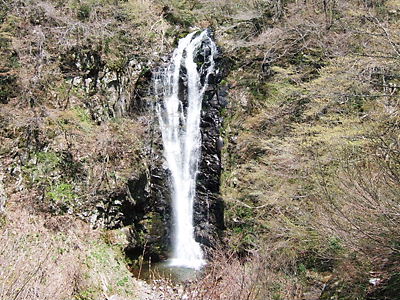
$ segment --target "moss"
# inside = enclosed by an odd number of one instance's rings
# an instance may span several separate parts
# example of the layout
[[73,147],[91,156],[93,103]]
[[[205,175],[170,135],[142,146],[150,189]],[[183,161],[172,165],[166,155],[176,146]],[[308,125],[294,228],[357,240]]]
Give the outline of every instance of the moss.
[[86,291],[90,291],[91,299],[101,297],[105,291],[104,288],[106,288],[106,292],[112,294],[116,294],[122,297],[126,297],[131,298],[135,296],[136,288],[132,275],[126,267],[125,260],[122,250],[118,245],[110,245],[101,240],[98,241],[93,243],[85,259],[85,263],[88,268],[87,270],[86,277],[91,279],[87,281],[86,285],[78,295],[82,296]]
[[[159,260],[163,257],[165,257],[168,250],[168,245],[165,238],[167,234],[165,226],[165,222],[161,214],[154,212],[149,212],[145,217],[140,223],[143,229],[137,234],[136,242],[148,252],[144,252],[145,257],[140,259],[148,259],[149,257],[153,260]],[[155,237],[151,242],[151,247],[147,247],[148,240],[149,236]]]

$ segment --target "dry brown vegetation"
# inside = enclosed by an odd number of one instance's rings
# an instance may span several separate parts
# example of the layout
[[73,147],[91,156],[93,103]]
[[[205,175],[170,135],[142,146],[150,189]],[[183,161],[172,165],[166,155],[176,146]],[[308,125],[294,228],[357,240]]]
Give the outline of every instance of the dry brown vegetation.
[[[141,75],[151,57],[145,57],[138,44],[153,46],[158,49],[159,44],[152,42],[151,31],[146,29],[149,35],[137,35],[138,30],[144,30],[131,22],[121,22],[120,18],[130,19],[140,15],[143,27],[150,26],[149,18],[158,18],[156,10],[150,14],[146,12],[146,6],[134,1],[119,3],[116,7],[112,1],[61,1],[4,1],[1,32],[8,40],[3,51],[12,55],[3,57],[1,61],[10,70],[0,78],[13,81],[5,87],[0,110],[1,132],[1,160],[9,193],[20,193],[38,196],[30,198],[39,208],[56,213],[72,212],[88,218],[98,202],[121,192],[132,174],[139,174],[143,169],[142,140],[150,119],[138,117],[139,112],[132,112],[131,95],[137,92]],[[159,27],[152,25],[155,31]]]
[[2,231],[0,253],[0,299],[103,299],[115,294],[133,299],[138,288],[130,273],[123,264],[123,257],[117,244],[124,241],[119,236],[113,246],[106,244],[102,237],[101,232],[95,232],[86,224],[70,216],[37,216],[27,209],[15,204],[12,206],[8,205],[7,217],[2,216],[1,225]]
[[[135,298],[139,287],[127,269],[122,250],[126,245],[119,240],[116,245],[105,242],[100,231],[93,230],[90,226],[105,227],[121,227],[125,221],[118,216],[99,214],[99,207],[106,211],[115,197],[126,194],[128,180],[143,171],[144,165],[142,147],[149,118],[142,115],[139,107],[132,111],[130,101],[140,90],[147,64],[156,59],[150,55],[163,45],[154,41],[161,27],[154,22],[160,18],[158,9],[150,11],[148,5],[142,1],[28,1],[0,1],[0,170],[1,184],[0,299],[104,299],[116,294],[121,297]],[[167,38],[162,47],[167,47]]]
[[[400,162],[399,117],[400,3],[396,0],[312,0],[296,1],[260,0],[118,1],[104,0],[60,1],[52,0],[4,1],[0,2],[0,173],[7,195],[15,195],[6,205],[6,223],[2,225],[0,292],[3,298],[28,299],[67,298],[90,299],[103,296],[102,279],[91,274],[93,291],[80,285],[87,270],[81,259],[86,252],[100,247],[90,245],[91,234],[64,214],[77,214],[88,220],[95,204],[124,190],[129,177],[139,176],[146,162],[142,151],[151,119],[143,112],[140,101],[145,86],[147,70],[172,49],[178,38],[194,28],[211,26],[220,45],[232,68],[230,75],[223,83],[229,90],[229,106],[224,113],[225,118],[222,193],[226,204],[226,231],[223,248],[213,252],[203,278],[187,286],[185,291],[195,299],[397,299],[399,283]],[[51,223],[75,224],[68,228],[48,229],[46,217],[27,214],[15,202],[60,216],[50,217]],[[51,280],[60,284],[45,285]],[[129,107],[127,99],[135,99]]]
[[[395,1],[374,2],[354,1],[298,1],[289,3],[282,1],[282,15],[270,5],[275,1],[250,1],[246,11],[234,6],[240,2],[215,1],[226,17],[217,27],[216,35],[236,64],[226,83],[230,88],[230,106],[226,112],[226,135],[225,169],[222,185],[226,206],[227,243],[237,252],[233,255],[222,254],[213,259],[207,274],[197,287],[205,299],[355,299],[396,298],[398,279],[399,177],[399,101],[399,30],[399,4]],[[269,11],[275,18],[263,18],[263,11]],[[371,278],[379,278],[375,284],[368,283]]]

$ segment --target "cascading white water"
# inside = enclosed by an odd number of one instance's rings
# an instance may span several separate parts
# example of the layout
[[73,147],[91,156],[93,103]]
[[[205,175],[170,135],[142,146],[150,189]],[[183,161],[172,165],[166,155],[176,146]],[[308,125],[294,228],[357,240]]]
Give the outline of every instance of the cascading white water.
[[[174,51],[171,63],[165,68],[159,72],[155,79],[155,94],[161,98],[156,106],[162,137],[166,162],[171,175],[170,182],[173,212],[173,256],[170,261],[171,266],[199,269],[205,264],[200,244],[195,241],[193,222],[193,206],[196,190],[196,178],[200,156],[201,141],[200,124],[202,101],[207,85],[209,75],[213,73],[215,65],[214,60],[218,49],[206,30],[199,34],[194,32],[179,41],[178,47]],[[207,44],[208,51],[204,51],[204,62],[201,66],[196,63],[195,58],[202,49],[203,42]],[[183,74],[185,69],[187,86],[179,82]],[[200,81],[202,74],[204,80]]]

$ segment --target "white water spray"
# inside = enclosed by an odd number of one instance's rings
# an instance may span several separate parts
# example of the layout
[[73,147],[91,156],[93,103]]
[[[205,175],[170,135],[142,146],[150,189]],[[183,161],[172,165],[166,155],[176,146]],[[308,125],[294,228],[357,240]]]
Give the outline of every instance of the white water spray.
[[[159,73],[155,80],[155,93],[162,99],[156,105],[162,137],[166,162],[171,175],[170,182],[173,212],[173,256],[169,263],[173,266],[200,269],[205,263],[200,245],[195,240],[193,222],[193,205],[196,192],[196,179],[201,147],[200,121],[202,101],[207,85],[209,75],[214,71],[215,64],[214,59],[217,53],[216,46],[206,30],[198,34],[192,33],[179,41],[178,47],[174,51],[171,63]],[[203,65],[198,65],[195,60],[199,53],[203,50],[204,60]],[[180,82],[180,77],[184,74],[183,70],[186,70],[187,86]],[[205,51],[201,46],[205,42],[209,51]],[[203,85],[201,81],[201,75],[205,76]],[[184,97],[188,98],[181,101]]]

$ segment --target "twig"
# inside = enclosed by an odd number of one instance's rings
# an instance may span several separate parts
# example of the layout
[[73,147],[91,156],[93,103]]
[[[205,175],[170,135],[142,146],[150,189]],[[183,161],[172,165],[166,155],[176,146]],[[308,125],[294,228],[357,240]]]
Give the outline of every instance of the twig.
[[384,27],[381,23],[378,18],[372,15],[370,11],[369,14],[369,16],[375,21],[374,23],[380,27],[384,33],[389,43],[392,47],[393,49],[400,58],[400,50],[398,44],[394,42],[390,36],[389,32],[388,32],[387,28]]

